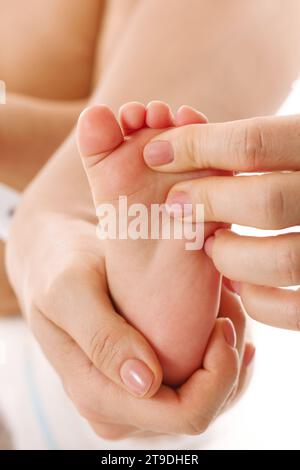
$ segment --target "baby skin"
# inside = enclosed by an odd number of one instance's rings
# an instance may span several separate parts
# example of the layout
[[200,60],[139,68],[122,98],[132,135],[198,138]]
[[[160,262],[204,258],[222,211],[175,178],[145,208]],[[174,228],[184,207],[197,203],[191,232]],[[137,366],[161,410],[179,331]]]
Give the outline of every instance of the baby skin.
[[[121,315],[147,338],[157,354],[163,369],[163,380],[165,384],[176,386],[184,382],[201,365],[206,346],[218,313],[221,280],[211,261],[202,249],[191,251],[185,249],[186,240],[144,239],[106,239],[99,243],[104,256],[108,288],[117,311]],[[135,203],[143,204],[149,207],[152,203],[163,204],[170,189],[176,182],[192,178],[191,173],[179,174],[161,174],[154,172],[147,167],[143,159],[143,149],[148,141],[163,130],[172,127],[206,122],[205,117],[190,107],[184,106],[179,109],[174,118],[167,104],[161,102],[152,102],[145,108],[141,103],[128,103],[121,108],[118,122],[111,109],[102,105],[92,107],[85,110],[80,117],[78,125],[78,144],[83,163],[88,179],[96,208],[103,203],[113,204],[117,212],[119,204],[119,196],[127,196],[128,206]],[[205,224],[205,239],[218,228],[217,224]],[[199,174],[206,176],[213,173],[204,171]]]

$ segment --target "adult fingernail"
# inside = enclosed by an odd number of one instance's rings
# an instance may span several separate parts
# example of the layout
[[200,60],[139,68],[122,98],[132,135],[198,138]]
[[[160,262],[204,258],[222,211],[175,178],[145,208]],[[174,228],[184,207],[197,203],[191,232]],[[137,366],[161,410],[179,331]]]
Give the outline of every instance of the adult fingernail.
[[210,236],[210,237],[206,239],[204,246],[204,250],[208,257],[211,258],[212,258],[213,247],[215,240],[215,236]]
[[158,141],[160,140],[147,144],[144,149],[144,158],[146,163],[151,166],[158,166],[170,163],[174,160],[174,154],[172,146],[168,141]]
[[252,361],[255,355],[256,349],[254,345],[250,344],[249,344],[246,349],[244,355],[244,363],[246,367],[248,367]]
[[181,217],[191,215],[193,210],[192,205],[191,199],[187,193],[182,191],[183,192],[176,192],[169,195],[166,201],[166,209],[169,214],[175,217]]
[[223,324],[223,332],[225,340],[230,347],[235,348],[236,344],[236,333],[233,325],[230,319],[226,318],[226,319]]
[[236,281],[231,281],[231,284],[234,291],[235,292],[239,295],[240,295],[241,291],[241,283]]
[[122,381],[129,392],[141,397],[145,395],[149,390],[153,382],[154,378],[152,371],[148,367],[145,363],[139,360],[135,359],[128,359],[122,366],[120,370],[120,374]]

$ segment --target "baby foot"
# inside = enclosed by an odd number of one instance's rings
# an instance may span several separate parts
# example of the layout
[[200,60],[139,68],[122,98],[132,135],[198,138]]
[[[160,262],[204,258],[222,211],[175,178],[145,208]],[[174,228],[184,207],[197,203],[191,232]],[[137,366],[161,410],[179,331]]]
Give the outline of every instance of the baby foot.
[[[108,287],[117,310],[129,322],[145,335],[158,355],[163,369],[165,384],[177,385],[185,381],[201,364],[203,355],[219,309],[220,278],[211,261],[202,250],[188,251],[184,249],[185,240],[108,239],[102,242],[104,253]],[[206,122],[204,116],[191,108],[185,106],[180,108],[174,119],[166,103],[151,102],[146,109],[141,103],[129,103],[121,108],[119,123],[110,109],[102,105],[89,108],[82,113],[78,126],[78,144],[96,207],[104,203],[111,203],[118,211],[118,199],[120,195],[128,197],[128,204],[141,203],[148,207],[154,203],[160,204],[164,203],[169,190],[178,181],[191,178],[191,173],[179,174],[161,174],[151,171],[145,164],[143,158],[143,148],[149,140],[166,128],[174,126]],[[206,224],[204,236],[208,236],[217,228],[215,224]],[[208,171],[199,173],[205,176],[213,173]]]

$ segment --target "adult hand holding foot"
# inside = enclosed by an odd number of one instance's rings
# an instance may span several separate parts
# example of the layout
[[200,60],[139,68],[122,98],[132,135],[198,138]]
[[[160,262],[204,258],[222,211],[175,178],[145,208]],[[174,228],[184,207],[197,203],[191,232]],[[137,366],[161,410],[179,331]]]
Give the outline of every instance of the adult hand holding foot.
[[[300,225],[300,115],[280,117],[264,117],[224,123],[189,126],[168,131],[155,137],[144,149],[144,157],[147,164],[154,170],[165,172],[175,172],[190,171],[201,168],[214,168],[230,172],[256,173],[267,172],[267,174],[234,176],[214,176],[178,183],[169,191],[167,204],[203,203],[205,207],[205,220],[250,226],[262,229],[277,230]],[[259,238],[247,236],[240,236],[227,229],[221,229],[206,241],[205,249],[219,271],[233,281],[233,286],[240,295],[247,312],[256,320],[278,327],[296,330],[300,330],[300,290],[286,290],[278,287],[297,286],[300,282],[300,233],[280,234],[276,236]]]
[[[118,437],[142,430],[157,432],[187,434],[201,433],[229,401],[244,381],[247,368],[253,354],[253,346],[244,344],[245,318],[238,299],[223,286],[219,315],[214,327],[200,368],[180,388],[174,389],[161,385],[162,374],[160,364],[151,346],[141,334],[125,321],[115,310],[111,302],[107,282],[107,270],[108,264],[105,260],[103,244],[96,238],[93,218],[76,214],[78,209],[74,207],[73,216],[67,217],[63,214],[47,212],[34,218],[29,237],[20,237],[19,225],[23,212],[17,214],[8,251],[11,278],[22,300],[24,311],[47,356],[61,377],[67,392],[81,413],[90,423],[97,433],[104,437]],[[102,107],[89,110],[87,115],[96,111],[98,118],[106,117],[106,131],[110,125],[110,132],[99,132],[99,125],[91,137],[91,121],[88,122],[89,136],[88,140],[81,122],[87,118],[85,112],[79,126],[79,141],[83,158],[96,159],[86,155],[87,144],[100,145],[114,131],[122,132],[109,109]],[[36,250],[27,264],[26,274],[21,282],[18,276],[21,256],[12,247],[17,238],[22,254],[27,252],[33,242]],[[41,259],[50,269],[40,271]],[[57,242],[50,245],[45,241],[53,239]],[[38,226],[38,241],[34,236]]]

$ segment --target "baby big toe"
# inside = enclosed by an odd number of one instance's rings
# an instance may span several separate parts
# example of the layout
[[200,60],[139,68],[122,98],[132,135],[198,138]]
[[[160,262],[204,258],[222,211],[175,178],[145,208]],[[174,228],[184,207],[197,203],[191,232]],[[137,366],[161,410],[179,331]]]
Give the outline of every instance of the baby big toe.
[[77,130],[77,139],[78,147],[88,179],[95,203],[99,198],[100,187],[99,182],[101,178],[102,170],[101,162],[107,157],[125,140],[121,129],[112,111],[107,106],[101,105],[88,108],[81,113],[78,123]]
[[90,168],[96,165],[107,156],[124,141],[123,133],[112,111],[106,105],[98,105],[85,109],[80,115],[77,128],[77,141],[80,154],[83,159],[84,167]]

